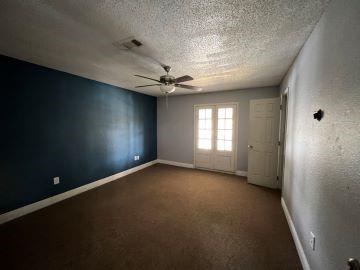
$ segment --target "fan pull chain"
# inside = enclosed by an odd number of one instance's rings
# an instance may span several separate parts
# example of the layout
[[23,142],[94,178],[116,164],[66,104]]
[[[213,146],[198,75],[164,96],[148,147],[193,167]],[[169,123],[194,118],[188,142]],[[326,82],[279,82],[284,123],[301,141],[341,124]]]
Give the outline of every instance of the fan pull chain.
[[166,91],[165,95],[166,99],[166,109],[168,109],[168,94]]

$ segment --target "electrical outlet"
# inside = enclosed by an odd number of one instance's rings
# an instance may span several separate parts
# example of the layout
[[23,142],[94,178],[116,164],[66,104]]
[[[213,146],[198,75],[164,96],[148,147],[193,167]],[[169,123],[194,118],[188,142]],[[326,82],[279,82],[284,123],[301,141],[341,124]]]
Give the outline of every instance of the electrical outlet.
[[315,236],[312,231],[311,233],[310,231],[310,241],[309,242],[312,250],[315,250]]
[[139,160],[139,155],[135,155],[134,158],[134,160]]
[[60,183],[60,178],[58,177],[54,177],[53,180],[54,185],[56,185]]

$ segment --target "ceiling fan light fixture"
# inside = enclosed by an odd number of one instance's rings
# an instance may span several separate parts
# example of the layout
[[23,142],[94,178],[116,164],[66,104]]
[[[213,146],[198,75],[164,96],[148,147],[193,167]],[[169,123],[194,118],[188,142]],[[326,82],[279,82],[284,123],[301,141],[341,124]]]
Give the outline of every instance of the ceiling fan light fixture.
[[175,91],[175,87],[174,85],[170,85],[162,84],[160,87],[161,92],[165,94],[171,93]]
[[150,80],[157,82],[157,84],[145,85],[135,86],[135,88],[147,87],[154,86],[160,86],[160,91],[164,94],[169,94],[175,91],[175,88],[183,88],[189,90],[195,91],[199,91],[203,90],[199,87],[183,84],[181,83],[193,80],[193,77],[186,75],[176,78],[173,76],[168,74],[171,69],[171,67],[169,66],[162,66],[166,72],[167,74],[162,76],[160,76],[160,80],[140,75],[134,75],[134,76]]

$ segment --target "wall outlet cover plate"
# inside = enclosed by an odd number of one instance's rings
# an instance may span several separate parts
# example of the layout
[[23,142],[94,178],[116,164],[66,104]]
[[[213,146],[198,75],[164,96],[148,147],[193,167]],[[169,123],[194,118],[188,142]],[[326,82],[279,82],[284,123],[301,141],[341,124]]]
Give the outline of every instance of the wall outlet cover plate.
[[310,231],[310,237],[311,235],[310,240],[310,245],[312,250],[315,250],[315,236],[312,231],[311,233]]
[[58,177],[54,177],[53,180],[54,185],[56,185],[60,183],[60,178]]

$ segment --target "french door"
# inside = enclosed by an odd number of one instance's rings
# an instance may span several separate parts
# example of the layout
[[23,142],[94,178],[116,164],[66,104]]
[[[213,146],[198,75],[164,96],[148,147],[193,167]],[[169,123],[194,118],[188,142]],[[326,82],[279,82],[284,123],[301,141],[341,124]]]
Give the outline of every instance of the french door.
[[195,105],[195,167],[199,168],[229,172],[235,172],[236,168],[237,124],[237,103],[232,103],[229,104]]

